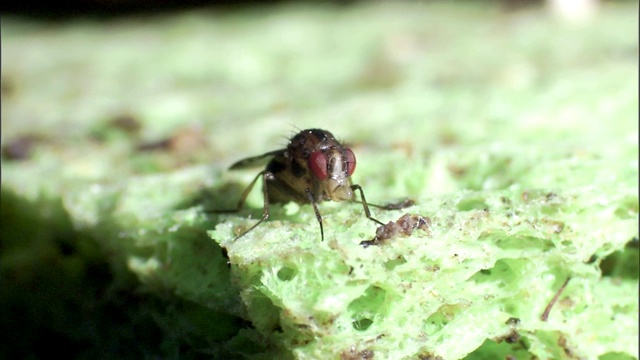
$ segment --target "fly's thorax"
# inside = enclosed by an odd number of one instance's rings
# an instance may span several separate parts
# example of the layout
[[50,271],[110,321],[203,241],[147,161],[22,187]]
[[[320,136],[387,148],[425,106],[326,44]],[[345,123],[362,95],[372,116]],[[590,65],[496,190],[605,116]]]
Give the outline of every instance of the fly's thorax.
[[339,144],[330,132],[318,129],[310,129],[301,132],[293,137],[289,142],[287,149],[287,153],[290,158],[307,159],[311,153],[317,150],[328,148]]

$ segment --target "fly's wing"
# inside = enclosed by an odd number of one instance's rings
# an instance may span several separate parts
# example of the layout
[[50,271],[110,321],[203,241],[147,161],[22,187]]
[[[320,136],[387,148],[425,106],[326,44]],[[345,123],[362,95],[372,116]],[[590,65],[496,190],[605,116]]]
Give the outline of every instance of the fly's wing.
[[285,152],[285,149],[282,149],[273,151],[264,154],[252,157],[247,158],[240,160],[230,166],[229,170],[234,170],[243,169],[261,166],[265,166],[273,157],[279,156],[283,156]]

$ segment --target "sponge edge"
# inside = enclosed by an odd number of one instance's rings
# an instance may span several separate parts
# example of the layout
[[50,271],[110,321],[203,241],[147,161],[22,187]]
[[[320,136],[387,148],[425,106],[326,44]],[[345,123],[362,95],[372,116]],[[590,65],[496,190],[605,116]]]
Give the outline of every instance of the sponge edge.
[[[600,260],[613,252],[621,251],[637,233],[637,220],[620,209],[637,199],[637,195],[598,196],[593,189],[585,187],[566,192],[506,191],[467,193],[418,201],[418,205],[401,211],[378,212],[375,216],[384,221],[395,220],[408,211],[431,219],[428,230],[417,230],[410,236],[390,239],[377,246],[362,247],[359,242],[374,237],[376,226],[361,215],[358,204],[322,207],[325,224],[325,241],[321,243],[317,229],[307,226],[315,221],[308,206],[301,206],[299,213],[280,216],[263,224],[242,238],[231,242],[235,235],[253,221],[234,216],[208,233],[228,252],[233,280],[239,287],[251,321],[262,336],[300,359],[338,358],[423,359],[449,359],[521,356],[545,359],[579,358],[592,359],[613,354],[638,357],[637,325],[638,321],[637,274],[613,278],[601,275]],[[547,322],[540,319],[546,306],[569,276],[570,281],[551,310]]]

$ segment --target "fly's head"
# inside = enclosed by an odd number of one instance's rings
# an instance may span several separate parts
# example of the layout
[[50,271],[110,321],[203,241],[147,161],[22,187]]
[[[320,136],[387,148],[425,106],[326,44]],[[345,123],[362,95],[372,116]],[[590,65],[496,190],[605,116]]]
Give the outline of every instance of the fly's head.
[[293,161],[294,173],[296,166],[305,170],[304,175],[309,177],[313,190],[324,199],[336,201],[352,200],[354,196],[351,186],[350,178],[354,171],[356,166],[355,156],[351,149],[344,147],[327,131],[316,129],[302,131],[292,139],[287,150],[293,157]]
[[354,154],[349,148],[345,148],[341,146],[333,146],[325,150],[317,150],[311,153],[309,159],[309,164],[311,172],[314,177],[319,183],[320,189],[327,198],[336,201],[341,201],[350,200],[354,197],[351,187],[350,177],[354,172],[356,163]]

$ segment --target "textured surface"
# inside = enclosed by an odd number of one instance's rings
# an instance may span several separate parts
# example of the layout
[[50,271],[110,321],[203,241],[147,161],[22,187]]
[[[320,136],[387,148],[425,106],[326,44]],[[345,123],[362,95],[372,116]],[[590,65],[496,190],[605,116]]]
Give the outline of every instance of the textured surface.
[[[367,3],[349,7],[282,6],[242,11],[201,10],[172,15],[52,24],[2,17],[2,283],[2,327],[13,328],[11,342],[21,349],[32,349],[32,327],[67,341],[73,357],[95,357],[95,353],[128,356],[194,357],[205,353],[215,358],[243,355],[249,358],[437,359],[532,358],[638,359],[638,333],[638,82],[637,4],[606,3],[588,24],[563,24],[536,7],[509,14],[487,6],[401,3]],[[429,228],[364,249],[359,242],[374,238],[377,225],[366,219],[359,204],[323,203],[324,243],[310,205],[271,206],[271,219],[237,241],[229,241],[261,216],[262,200],[258,190],[250,195],[247,208],[238,214],[205,215],[202,209],[231,208],[258,170],[229,172],[224,169],[236,160],[282,147],[290,134],[307,127],[323,127],[351,145],[359,162],[354,178],[372,203],[385,203],[411,197],[417,205],[400,211],[373,211],[385,223],[408,213],[430,218]],[[545,322],[539,317],[567,276],[572,278]],[[26,356],[2,346],[5,357]]]

